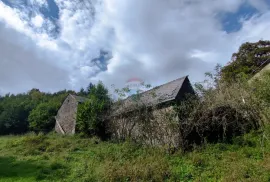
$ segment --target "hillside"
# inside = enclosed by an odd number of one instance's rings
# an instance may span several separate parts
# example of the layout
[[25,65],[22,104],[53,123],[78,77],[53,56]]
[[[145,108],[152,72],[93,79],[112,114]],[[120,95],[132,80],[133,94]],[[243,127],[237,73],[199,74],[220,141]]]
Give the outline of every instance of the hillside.
[[0,181],[6,182],[17,181],[23,182],[40,181],[151,181],[244,181],[261,182],[270,180],[270,149],[269,136],[270,128],[264,132],[256,131],[242,137],[235,138],[231,144],[215,144],[207,145],[202,148],[198,148],[191,152],[184,154],[179,153],[169,154],[165,150],[154,148],[145,148],[128,142],[119,144],[110,142],[102,142],[97,139],[84,139],[69,137],[58,136],[53,134],[47,135],[38,135],[30,134],[23,136],[12,136],[0,137]]

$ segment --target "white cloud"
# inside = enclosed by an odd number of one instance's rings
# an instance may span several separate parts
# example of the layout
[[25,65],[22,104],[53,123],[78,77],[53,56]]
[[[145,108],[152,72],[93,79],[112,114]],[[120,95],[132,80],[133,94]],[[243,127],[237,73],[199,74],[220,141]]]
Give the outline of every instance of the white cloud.
[[54,52],[46,51],[39,49],[32,40],[20,33],[19,33],[12,29],[4,26],[3,23],[0,23],[0,56],[1,54],[0,63],[0,88],[4,93],[11,92],[18,92],[27,91],[33,88],[37,88],[41,89],[45,91],[55,91],[69,87],[69,76],[68,69],[50,63],[48,60],[56,60],[60,58]]
[[[87,85],[89,81],[103,80],[107,85],[115,84],[119,86],[124,86],[127,79],[131,77],[138,77],[154,85],[162,83],[188,74],[193,82],[202,79],[203,73],[212,69],[216,63],[224,64],[229,60],[231,55],[244,41],[257,41],[261,39],[270,39],[268,31],[270,27],[270,21],[269,8],[263,0],[258,1],[248,0],[226,0],[222,1],[210,0],[167,0],[138,0],[134,1],[118,0],[88,0],[84,5],[82,1],[56,0],[60,11],[60,18],[57,23],[61,30],[55,39],[49,35],[56,25],[36,11],[29,19],[25,18],[28,11],[9,8],[0,1],[0,20],[9,30],[13,29],[7,37],[2,36],[1,46],[10,43],[13,51],[8,51],[4,58],[0,59],[0,64],[9,63],[8,72],[0,72],[0,84],[4,77],[10,77],[9,82],[0,86],[5,91],[19,91],[34,87],[55,90],[62,88],[79,88]],[[261,16],[255,16],[248,20],[243,20],[243,27],[237,32],[228,34],[222,29],[222,25],[217,15],[221,13],[236,12],[241,5],[248,2],[260,11]],[[108,61],[108,70],[99,73],[99,68],[90,61],[97,56],[101,48],[111,50],[114,58]],[[45,0],[39,1],[28,1],[32,4],[36,3],[40,6],[47,6]],[[11,56],[18,53],[24,60],[23,64]],[[29,70],[26,65],[32,65],[37,72]],[[31,27],[28,21],[32,21],[35,26]],[[18,39],[11,39],[13,33]],[[25,51],[25,45],[31,48]],[[23,68],[19,72],[18,65]],[[2,27],[0,34],[4,32]],[[35,48],[33,41],[37,44]],[[96,8],[91,10],[91,6]],[[53,72],[44,70],[54,70]],[[59,79],[63,81],[59,83]]]
[[42,27],[44,20],[42,16],[38,15],[36,16],[33,18],[32,17],[32,22],[34,26],[38,28]]
[[20,10],[14,9],[13,9],[5,5],[4,4],[1,0],[0,3],[0,21],[4,22],[6,25],[18,31],[24,31],[27,35],[28,33],[26,29],[25,30],[27,22],[24,21],[22,17],[19,16],[19,14],[24,15],[24,13],[19,11]]
[[140,0],[135,1],[107,0],[105,3],[105,13],[110,20],[110,24],[114,29],[116,39],[114,42],[113,51],[116,56],[111,61],[108,67],[108,72],[100,73],[95,79],[99,78],[110,83],[122,83],[129,77],[139,77],[155,85],[162,83],[187,74],[191,76],[191,79],[197,81],[201,79],[204,72],[212,69],[216,63],[220,63],[224,64],[229,60],[232,53],[245,41],[259,41],[258,36],[265,38],[269,37],[265,32],[270,29],[267,24],[269,20],[258,17],[245,21],[242,29],[236,33],[229,34],[221,29],[221,23],[215,15],[220,12],[236,12],[244,1],[215,1],[211,0],[201,1],[196,0],[188,1],[181,1],[173,0],[169,1],[155,0],[150,0],[146,1]]

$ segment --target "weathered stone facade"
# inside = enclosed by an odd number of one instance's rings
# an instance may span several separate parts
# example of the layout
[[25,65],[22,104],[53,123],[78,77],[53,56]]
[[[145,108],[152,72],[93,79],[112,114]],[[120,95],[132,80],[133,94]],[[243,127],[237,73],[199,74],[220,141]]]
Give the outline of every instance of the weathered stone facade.
[[87,99],[85,98],[84,98],[76,96],[69,94],[65,100],[64,101],[55,118],[56,119],[55,130],[57,133],[66,134],[75,134],[76,126],[76,116],[78,104],[85,101]]
[[[136,104],[132,104],[132,102],[129,98],[123,101],[113,113],[108,124],[112,134],[112,137],[122,140],[129,138],[135,141],[149,145],[159,145],[178,148],[181,144],[181,139],[180,134],[178,117],[177,113],[174,108],[174,105],[184,100],[187,94],[191,94],[194,95],[194,91],[187,77],[184,77],[168,83],[155,88],[142,94],[139,100],[133,102],[136,102]],[[154,104],[150,104],[153,100]],[[154,98],[148,98],[150,97],[156,97]]]
[[179,145],[178,117],[172,106],[156,109],[147,109],[139,111],[135,111],[131,113],[112,117],[110,121],[110,126],[112,137],[117,139],[124,140],[128,138],[141,143],[148,145],[159,145],[173,147],[178,147]]

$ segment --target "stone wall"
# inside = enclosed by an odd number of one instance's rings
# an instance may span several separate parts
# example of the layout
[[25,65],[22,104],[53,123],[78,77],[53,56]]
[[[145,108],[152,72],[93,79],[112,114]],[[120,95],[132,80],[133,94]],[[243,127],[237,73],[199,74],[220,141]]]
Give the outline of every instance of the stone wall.
[[178,118],[172,106],[167,107],[159,108],[149,110],[145,110],[135,111],[134,112],[119,116],[115,116],[111,118],[109,127],[111,131],[113,137],[120,140],[124,140],[128,138],[141,143],[148,145],[154,145],[152,146],[160,145],[170,147],[174,147],[178,148],[180,144],[179,135]]
[[[62,105],[57,114],[56,119],[56,123],[55,128],[56,132],[63,134],[73,134],[75,133],[76,117],[77,108],[78,104],[75,98],[71,95],[69,95],[65,100]],[[59,126],[60,124],[61,128]],[[64,132],[64,133],[62,132],[63,130]]]

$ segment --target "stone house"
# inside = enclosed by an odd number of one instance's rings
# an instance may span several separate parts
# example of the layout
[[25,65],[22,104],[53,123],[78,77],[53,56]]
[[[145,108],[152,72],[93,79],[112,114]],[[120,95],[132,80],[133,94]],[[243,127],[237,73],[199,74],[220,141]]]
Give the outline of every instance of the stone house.
[[124,140],[128,138],[133,140],[142,142],[148,145],[167,145],[171,147],[179,147],[181,144],[181,140],[179,128],[177,123],[178,119],[177,111],[175,113],[174,105],[181,102],[189,95],[196,95],[187,76],[186,76],[156,87],[137,95],[131,96],[124,100],[114,104],[111,116],[108,125],[113,138]]
[[77,109],[79,104],[84,102],[88,99],[86,98],[69,94],[64,101],[62,105],[58,111],[57,115],[55,117],[56,122],[55,125],[55,130],[57,133],[64,134],[75,134],[76,122],[76,117]]
[[[114,103],[110,112],[110,114],[104,117],[107,131],[111,134],[112,138],[123,140],[130,139],[141,142],[148,145],[167,145],[171,147],[179,147],[181,144],[181,139],[178,124],[178,116],[174,109],[174,105],[183,101],[187,95],[196,95],[187,76],[186,76],[154,88],[140,94],[131,96],[124,100]],[[61,134],[74,134],[76,129],[76,117],[77,109],[79,104],[84,102],[88,99],[85,98],[69,94],[59,110],[56,117],[55,131]]]

